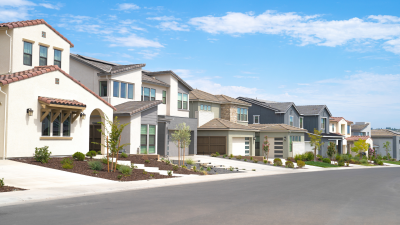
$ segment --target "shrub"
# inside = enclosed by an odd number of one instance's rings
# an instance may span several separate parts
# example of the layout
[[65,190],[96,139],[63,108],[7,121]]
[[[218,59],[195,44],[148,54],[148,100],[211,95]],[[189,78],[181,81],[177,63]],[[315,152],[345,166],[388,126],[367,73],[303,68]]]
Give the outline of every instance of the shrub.
[[101,155],[101,151],[97,151],[97,155]]
[[85,155],[83,153],[79,152],[75,152],[72,156],[73,158],[79,161],[84,161],[85,157]]
[[331,164],[331,160],[327,158],[323,158],[322,162],[323,161],[325,163]]
[[273,164],[276,164],[276,166],[282,166],[282,161],[278,161]]
[[252,169],[252,171],[256,171],[256,169]]
[[94,170],[93,173],[94,174],[98,174],[98,172]]
[[364,155],[362,158],[363,159],[367,159],[367,156]]
[[173,168],[174,171],[177,171],[179,167],[178,165],[174,165]]
[[150,160],[145,160],[145,163],[148,164],[150,163]]
[[122,152],[121,155],[122,158],[128,158],[128,155],[124,152]]
[[317,154],[319,155],[317,155],[318,160],[322,161],[323,159],[322,155]]
[[171,162],[168,160],[165,161],[166,165],[169,165]]
[[46,163],[48,163],[49,157],[50,159],[51,152],[48,151],[49,146],[45,146],[41,148],[37,148],[36,146],[34,156],[35,161],[40,162],[43,164]]
[[309,161],[313,161],[314,159],[314,153],[312,152],[306,152],[304,155],[303,160]]
[[347,155],[342,155],[342,159],[346,162],[348,162],[350,159],[351,158]]
[[381,155],[379,155],[378,154],[377,159],[382,160],[383,159]]
[[234,167],[230,166],[229,170],[232,171],[234,170]]
[[200,169],[200,171],[203,171],[204,169],[205,168],[201,166]]
[[228,156],[225,154],[224,153],[223,158],[226,158]]
[[336,154],[335,158],[337,162],[338,161],[342,159],[340,158],[342,158],[340,154]]
[[188,168],[184,165],[180,166],[185,169],[186,169]]
[[107,164],[107,158],[105,157],[101,159],[101,161],[103,164]]
[[90,159],[91,159],[98,154],[97,153],[97,152],[92,150],[88,152],[87,151],[86,156],[90,157]]
[[390,161],[396,161],[396,159],[395,158],[391,158]]
[[135,166],[132,162],[131,165],[132,170],[133,169],[137,169],[139,167]]
[[378,165],[383,165],[383,161],[380,160],[378,161],[377,162]]
[[368,164],[368,160],[366,159],[361,159],[360,162],[362,164]]
[[148,173],[144,170],[143,169],[143,174],[146,175]]
[[197,168],[198,167],[194,166],[192,168],[194,172],[197,172]]
[[244,160],[245,161],[247,161],[246,157]]
[[233,158],[234,157],[233,154],[230,154],[230,157]]
[[128,166],[122,165],[118,168],[118,171],[122,173],[123,175],[128,176],[132,174],[132,168]]
[[193,159],[189,158],[184,162],[189,165],[194,165],[195,164]]
[[269,162],[267,160],[263,160],[264,164],[267,164]]
[[297,163],[298,160],[302,160],[303,158],[303,156],[299,154],[296,154],[294,158],[294,159]]
[[204,174],[202,175],[207,175],[208,174],[207,171],[200,171]]
[[150,174],[150,177],[153,178],[154,178],[154,174]]
[[229,159],[232,159],[232,157],[229,157]]
[[293,162],[289,161],[286,161],[285,164],[287,168],[294,168],[294,166]]
[[216,157],[217,156],[214,152],[213,154],[212,152],[211,157]]
[[215,153],[216,156],[220,156],[220,153],[218,152]]
[[120,180],[120,178],[121,180],[123,176],[122,175],[118,175],[117,178],[118,179]]
[[250,157],[250,160],[253,160],[253,157]]
[[253,160],[254,163],[258,163],[258,160]]
[[211,171],[211,168],[209,167],[207,167],[207,171]]
[[346,166],[349,167],[349,163],[347,161]]
[[172,176],[172,171],[169,171],[167,172],[168,176]]
[[102,162],[98,161],[88,161],[89,168],[93,170],[97,170],[99,171],[103,169],[103,165]]
[[350,159],[349,162],[352,164],[356,164],[356,161],[354,159]]
[[383,158],[382,156],[383,160],[387,160],[388,159],[387,156],[383,156]]
[[241,160],[242,158],[242,156],[240,155],[235,157],[237,158],[235,159]]
[[303,168],[305,166],[305,162],[301,160],[299,160],[297,161],[297,165],[299,168]]
[[280,158],[275,158],[273,162],[275,163],[279,161],[279,162],[283,163],[282,162]]
[[73,163],[72,159],[68,158],[64,158],[61,162],[62,166],[62,168],[67,169],[73,169],[74,165],[73,167]]
[[3,177],[1,180],[0,178],[0,188],[4,187],[5,186],[4,179]]
[[338,166],[344,166],[345,164],[343,160],[342,160],[338,162]]

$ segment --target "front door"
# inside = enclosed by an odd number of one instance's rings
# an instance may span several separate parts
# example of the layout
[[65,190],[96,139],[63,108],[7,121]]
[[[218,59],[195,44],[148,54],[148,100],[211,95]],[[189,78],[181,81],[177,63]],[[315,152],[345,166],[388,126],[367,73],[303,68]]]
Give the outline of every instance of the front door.
[[89,146],[90,150],[100,151],[101,149],[101,145],[97,144],[93,144],[93,142],[100,143],[101,143],[101,133],[97,130],[100,129],[101,129],[101,125],[97,125],[97,124],[95,125],[90,125],[90,131]]

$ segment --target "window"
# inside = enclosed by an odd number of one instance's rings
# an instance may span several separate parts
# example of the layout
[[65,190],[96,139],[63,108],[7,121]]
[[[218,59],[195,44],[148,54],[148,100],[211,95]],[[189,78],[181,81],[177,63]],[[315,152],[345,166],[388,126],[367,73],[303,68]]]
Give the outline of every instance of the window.
[[183,109],[188,109],[188,94],[183,94]]
[[259,117],[261,116],[257,115],[255,115],[254,114],[253,119],[254,124],[259,124],[260,122],[259,121]]
[[141,154],[147,154],[147,125],[141,125]]
[[162,93],[162,103],[165,104],[166,104],[166,97],[167,93],[168,92],[164,91]]
[[249,156],[250,154],[250,145],[249,147],[250,143],[250,138],[249,137],[245,137],[245,156]]
[[122,82],[121,83],[121,92],[120,97],[122,98],[126,98],[126,94],[127,92],[126,87],[127,89],[127,84]]
[[151,101],[155,101],[156,99],[156,90],[155,89],[151,89]]
[[113,84],[113,97],[119,97],[119,89],[120,83],[116,81],[114,81]]
[[[188,94],[180,93],[178,93],[178,109],[182,109],[187,110],[188,108]],[[205,108],[204,110],[206,110]]]
[[347,125],[347,134],[350,134],[350,125]]
[[[63,136],[70,136],[71,128],[71,116],[69,116],[63,123]],[[63,115],[66,116],[66,114]]]
[[331,125],[332,132],[334,132],[334,124]]
[[99,89],[100,87],[99,94],[102,98],[103,97],[107,96],[107,81],[100,81],[99,84]]
[[304,128],[303,119],[305,118],[301,117],[300,116],[299,122],[299,126],[300,128]]
[[156,130],[156,126],[154,125],[149,125],[149,152],[147,153],[152,154],[156,153],[155,152],[155,140]]
[[209,111],[211,111],[211,106],[209,104],[207,107],[208,112]]
[[155,148],[156,144],[156,126],[154,125],[141,124],[141,154],[155,154],[156,152]]
[[178,93],[178,109],[182,109],[182,93]]
[[48,48],[43,46],[40,46],[40,53],[39,66],[46,66],[47,64],[47,52]]
[[[51,117],[51,113],[50,113],[43,119],[42,124],[42,136],[50,136],[50,126],[51,120],[50,122]],[[45,114],[43,111],[42,115]]]
[[325,132],[326,124],[326,118],[321,118],[321,128],[322,132]]
[[155,89],[145,88],[147,87],[142,87],[142,101],[151,101],[155,100]]
[[133,99],[133,84],[128,84],[128,97],[129,99]]
[[32,66],[32,43],[26,42],[24,42],[24,50],[23,61],[23,65]]
[[290,116],[290,120],[289,123],[290,121],[290,126],[294,126],[293,116]]
[[61,113],[53,122],[53,136],[60,136],[61,132]]
[[61,67],[61,52],[60,50],[56,50],[55,48],[54,53],[54,65],[57,65],[60,69]]
[[202,104],[200,107],[200,110],[204,110],[204,106]]
[[247,109],[241,108],[237,108],[237,120],[240,121],[247,121]]
[[42,31],[42,37],[45,38],[46,38],[46,32]]

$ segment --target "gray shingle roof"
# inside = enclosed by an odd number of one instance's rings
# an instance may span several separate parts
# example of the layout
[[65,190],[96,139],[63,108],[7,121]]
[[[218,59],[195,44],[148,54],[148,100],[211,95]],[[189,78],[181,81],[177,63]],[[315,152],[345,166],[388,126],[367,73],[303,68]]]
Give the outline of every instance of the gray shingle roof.
[[331,117],[332,115],[329,110],[327,106],[325,105],[306,105],[302,106],[297,106],[298,111],[303,115],[316,115],[320,113],[325,107]]
[[387,137],[400,136],[400,133],[390,130],[386,129],[379,129],[375,130],[371,130],[371,136],[372,138],[383,137]]
[[351,125],[351,130],[354,131],[360,131],[367,127],[368,127],[369,123],[365,123],[367,124],[355,124]]
[[214,95],[204,91],[196,89],[195,89],[190,92],[189,99],[192,101],[202,101],[213,102],[221,104],[232,104],[244,106],[251,106],[251,104],[225,95]]
[[114,106],[117,110],[118,111],[114,113],[114,115],[127,114],[131,115],[144,111],[153,107],[155,107],[162,103],[162,101],[161,100],[157,100],[155,101],[130,101]]
[[214,130],[212,129],[219,130],[240,130],[255,131],[259,130],[252,127],[236,123],[226,120],[218,118],[214,118],[197,129],[200,130]]
[[142,82],[145,83],[159,85],[167,87],[170,87],[170,85],[153,77],[151,77],[143,73],[142,74]]
[[293,105],[296,109],[299,112],[293,102],[273,102],[256,99],[244,97],[238,97],[237,99],[253,104],[261,106],[272,110],[276,112],[277,113],[284,113]]
[[101,60],[89,57],[70,53],[71,58],[97,69],[103,74],[114,74],[139,68],[143,67],[147,64],[139,64],[121,65],[114,63]]
[[154,76],[166,74],[170,74],[175,77],[175,78],[189,89],[189,91],[191,91],[194,89],[182,79],[176,74],[173,71],[169,70],[167,71],[159,71],[153,72],[147,71],[143,71],[143,73],[149,76]]

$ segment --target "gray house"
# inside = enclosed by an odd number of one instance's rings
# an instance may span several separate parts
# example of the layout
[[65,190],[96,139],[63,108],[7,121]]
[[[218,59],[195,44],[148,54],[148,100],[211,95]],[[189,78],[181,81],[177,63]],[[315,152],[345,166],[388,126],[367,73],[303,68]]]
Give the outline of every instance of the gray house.
[[371,134],[371,124],[368,122],[357,122],[351,126],[351,135],[354,136],[370,136]]
[[384,156],[386,155],[386,150],[383,145],[387,142],[389,142],[390,149],[389,153],[392,155],[390,156],[396,159],[396,161],[400,159],[399,151],[400,147],[400,133],[390,130],[385,129],[381,129],[375,130],[375,129],[371,131],[371,135],[374,143],[374,148],[377,154]]
[[303,118],[300,114],[296,106],[293,102],[276,102],[263,100],[244,97],[239,97],[236,99],[252,104],[248,111],[248,117],[249,115],[248,124],[285,124],[299,128],[303,128]]

